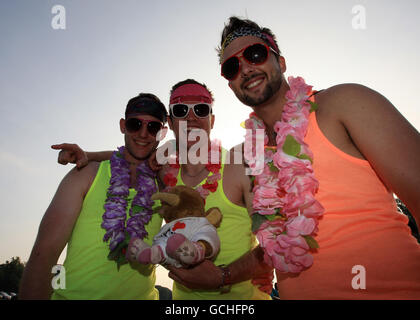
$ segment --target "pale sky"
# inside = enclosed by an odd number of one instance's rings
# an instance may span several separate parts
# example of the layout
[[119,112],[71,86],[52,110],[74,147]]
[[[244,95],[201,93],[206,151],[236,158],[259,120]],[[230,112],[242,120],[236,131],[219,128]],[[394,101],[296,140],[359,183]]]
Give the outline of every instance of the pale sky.
[[[236,15],[249,18],[273,30],[287,63],[286,76],[301,76],[316,89],[327,88],[336,84],[353,82],[365,85],[386,96],[416,128],[420,130],[420,114],[417,101],[420,90],[419,74],[420,4],[418,0],[353,0],[249,1],[191,1],[89,0],[25,0],[1,0],[0,5],[0,126],[2,138],[0,142],[1,201],[0,208],[0,264],[16,255],[27,261],[36,236],[39,223],[60,181],[71,167],[56,164],[57,152],[50,149],[51,143],[76,142],[86,150],[111,150],[123,144],[123,138],[119,131],[118,122],[129,99],[141,92],[152,92],[167,105],[171,86],[188,77],[206,83],[216,98],[214,106],[216,121],[212,137],[221,139],[226,149],[242,141],[244,133],[240,126],[251,110],[236,99],[221,76],[215,49],[219,45],[221,31],[229,16]],[[65,7],[65,29],[53,29],[51,22],[55,15],[51,10],[56,4]],[[159,267],[158,283],[169,286],[163,271]]]

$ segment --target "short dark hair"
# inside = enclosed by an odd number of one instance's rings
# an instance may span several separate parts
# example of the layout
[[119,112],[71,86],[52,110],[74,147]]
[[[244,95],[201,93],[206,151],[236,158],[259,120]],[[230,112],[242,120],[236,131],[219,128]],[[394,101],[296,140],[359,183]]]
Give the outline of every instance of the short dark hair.
[[[249,27],[255,29],[272,37],[274,44],[278,47],[272,49],[278,49],[278,53],[281,54],[276,38],[272,31],[268,28],[264,27],[260,27],[257,23],[251,20],[247,19],[242,19],[235,16],[230,16],[229,20],[227,25],[226,23],[222,32],[220,44],[217,50],[219,58],[221,58],[223,46],[225,40],[227,36],[236,30],[245,27]],[[264,39],[268,46],[272,46],[268,41]]]
[[129,115],[138,114],[148,114],[155,117],[165,123],[167,119],[167,111],[164,104],[160,100],[156,95],[149,93],[140,93],[139,95],[130,99],[127,104],[125,114],[126,119]]

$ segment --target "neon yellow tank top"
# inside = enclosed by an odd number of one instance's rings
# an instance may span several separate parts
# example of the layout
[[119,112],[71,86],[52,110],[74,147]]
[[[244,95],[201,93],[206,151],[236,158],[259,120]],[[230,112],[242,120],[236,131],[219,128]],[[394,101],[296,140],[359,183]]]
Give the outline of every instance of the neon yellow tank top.
[[[223,189],[223,182],[224,162],[220,171],[222,177],[218,182],[218,188],[214,193],[210,193],[206,199],[206,210],[212,207],[217,207],[221,210],[223,217],[221,224],[217,229],[221,244],[219,253],[214,262],[216,266],[223,264],[227,265],[238,259],[257,245],[257,242],[251,230],[251,219],[246,208],[237,205],[228,200]],[[238,300],[272,300],[269,295],[261,291],[248,280],[232,285],[230,292],[221,294],[219,290],[207,291],[189,289],[174,281],[173,290],[173,300],[227,300],[231,299]],[[178,171],[178,185],[184,185],[181,176],[181,170]],[[222,149],[222,159],[225,159],[227,150]],[[200,184],[204,183],[206,178]]]
[[[107,243],[103,242],[105,231],[101,226],[107,191],[111,174],[109,161],[103,161],[100,165],[94,181],[85,197],[79,217],[75,225],[68,245],[66,258],[64,263],[66,288],[55,290],[51,298],[58,299],[158,299],[158,293],[154,286],[156,278],[154,265],[145,266],[138,264],[123,264],[118,271],[116,261],[108,261],[109,248]],[[160,229],[162,219],[158,214],[154,214],[146,227],[149,236],[144,240],[151,245],[154,236]],[[136,193],[135,189],[130,189],[127,210],[127,214]]]

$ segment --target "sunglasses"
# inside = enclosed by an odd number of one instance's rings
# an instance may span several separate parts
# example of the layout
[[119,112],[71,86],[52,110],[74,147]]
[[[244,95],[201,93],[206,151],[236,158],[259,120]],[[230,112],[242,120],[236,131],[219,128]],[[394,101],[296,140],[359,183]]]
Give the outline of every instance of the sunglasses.
[[273,49],[265,44],[260,43],[256,43],[246,47],[234,54],[230,57],[222,64],[221,69],[221,75],[230,81],[236,78],[239,72],[240,68],[240,62],[239,58],[243,57],[247,63],[254,65],[260,65],[266,62],[268,57],[269,52],[271,49],[274,53],[279,54]]
[[148,120],[135,118],[130,118],[125,121],[125,126],[128,132],[131,133],[135,133],[139,131],[142,127],[143,125],[147,125],[147,130],[152,136],[156,136],[163,126],[162,122],[152,120]]
[[198,118],[204,118],[208,117],[211,112],[211,105],[206,103],[190,104],[183,104],[179,103],[177,104],[170,104],[169,108],[170,108],[171,113],[174,117],[175,118],[185,118],[188,114],[190,109],[192,109],[194,113],[194,115]]

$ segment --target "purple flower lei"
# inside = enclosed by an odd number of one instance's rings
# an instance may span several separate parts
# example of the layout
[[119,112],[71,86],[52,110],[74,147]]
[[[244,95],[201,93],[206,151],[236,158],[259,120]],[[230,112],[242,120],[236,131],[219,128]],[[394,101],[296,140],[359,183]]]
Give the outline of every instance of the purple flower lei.
[[150,169],[146,160],[138,165],[136,169],[137,177],[136,194],[132,202],[129,214],[130,218],[126,221],[126,210],[128,203],[127,199],[129,195],[130,177],[129,163],[125,160],[123,156],[125,148],[120,146],[113,154],[110,160],[111,168],[111,174],[110,185],[107,192],[107,199],[104,206],[105,212],[102,217],[103,221],[101,225],[106,231],[102,241],[106,242],[110,240],[109,247],[111,252],[115,250],[121,243],[125,241],[127,236],[143,239],[148,235],[145,226],[150,220],[153,213],[152,207],[154,202],[150,197],[158,190],[155,181],[156,173]]

